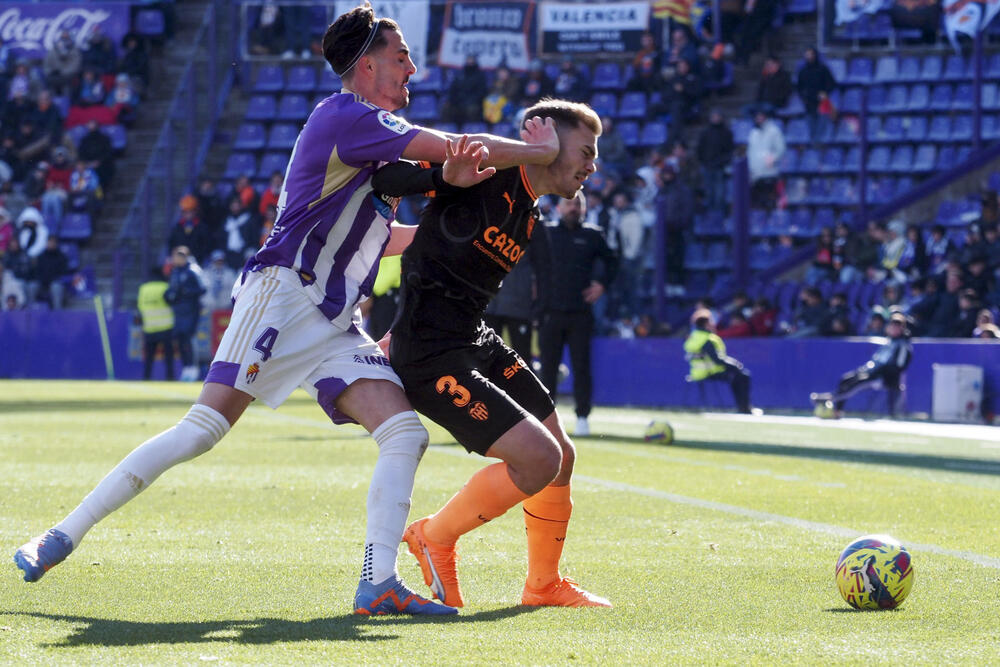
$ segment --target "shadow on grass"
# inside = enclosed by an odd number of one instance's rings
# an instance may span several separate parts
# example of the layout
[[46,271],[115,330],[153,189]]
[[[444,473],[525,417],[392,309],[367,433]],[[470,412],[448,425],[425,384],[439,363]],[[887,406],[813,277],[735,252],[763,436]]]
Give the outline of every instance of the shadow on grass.
[[26,616],[74,624],[73,632],[62,641],[43,645],[47,648],[90,646],[133,646],[165,644],[231,643],[253,645],[263,645],[281,642],[332,641],[378,641],[398,639],[398,635],[375,631],[386,627],[402,625],[468,623],[497,621],[533,611],[538,607],[516,606],[488,611],[439,617],[394,615],[368,617],[350,614],[305,620],[269,618],[193,622],[175,622],[137,621],[32,612],[0,612],[6,614]]
[[[663,447],[750,454],[770,455],[813,459],[847,463],[858,463],[895,466],[974,474],[1000,475],[1000,460],[976,459],[872,450],[830,448],[826,447],[807,447],[758,443],[714,441],[675,441]],[[642,437],[625,437],[615,435],[613,440],[649,445],[658,443],[648,442]],[[582,441],[598,439],[597,435],[578,439]]]
[[157,396],[149,398],[131,399],[97,400],[81,398],[77,399],[61,399],[32,401],[20,400],[0,400],[0,414],[9,413],[19,414],[34,413],[38,412],[47,414],[55,412],[117,412],[131,410],[146,410],[171,406],[175,406],[180,410],[185,410],[190,407],[194,400],[193,398],[165,398]]
[[875,610],[869,609],[858,609],[847,607],[840,607],[836,608],[830,608],[822,610],[827,613],[861,614],[876,613],[894,613],[899,611],[899,607],[888,609],[879,609]]

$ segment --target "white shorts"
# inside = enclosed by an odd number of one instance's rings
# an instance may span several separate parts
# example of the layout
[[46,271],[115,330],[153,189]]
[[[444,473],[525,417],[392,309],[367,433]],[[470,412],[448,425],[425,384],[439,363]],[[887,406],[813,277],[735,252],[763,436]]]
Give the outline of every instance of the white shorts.
[[359,379],[389,380],[402,389],[402,384],[379,347],[364,331],[352,324],[346,331],[335,327],[306,296],[295,273],[283,267],[268,267],[249,274],[237,297],[231,318],[205,380],[231,386],[262,401],[272,408],[278,408],[296,387],[302,387],[314,398],[335,423],[356,423],[353,419],[335,409],[334,402],[349,385]]

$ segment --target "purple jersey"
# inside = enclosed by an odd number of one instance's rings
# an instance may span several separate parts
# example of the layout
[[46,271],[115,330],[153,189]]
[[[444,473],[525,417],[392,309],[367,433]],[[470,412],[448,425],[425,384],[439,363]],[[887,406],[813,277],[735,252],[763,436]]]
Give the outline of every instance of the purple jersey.
[[283,266],[295,271],[309,297],[337,327],[344,329],[350,326],[356,303],[371,293],[381,256],[390,234],[389,226],[394,216],[391,204],[378,198],[371,188],[371,176],[380,163],[398,161],[409,142],[420,132],[404,120],[352,93],[337,93],[320,102],[310,115],[293,148],[278,203],[278,215],[274,228],[262,247],[247,263],[247,270],[254,271],[267,266]]

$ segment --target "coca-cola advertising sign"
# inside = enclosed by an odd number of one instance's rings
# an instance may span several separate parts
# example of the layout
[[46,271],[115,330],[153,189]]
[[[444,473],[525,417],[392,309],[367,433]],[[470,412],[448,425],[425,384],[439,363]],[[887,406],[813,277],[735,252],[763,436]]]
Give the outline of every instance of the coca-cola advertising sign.
[[16,56],[39,58],[52,48],[59,35],[64,31],[70,31],[78,46],[84,46],[93,27],[99,25],[103,33],[107,34],[117,46],[121,39],[129,30],[129,5],[125,3],[111,3],[89,2],[76,5],[60,2],[18,3],[0,3],[0,41],[11,49]]

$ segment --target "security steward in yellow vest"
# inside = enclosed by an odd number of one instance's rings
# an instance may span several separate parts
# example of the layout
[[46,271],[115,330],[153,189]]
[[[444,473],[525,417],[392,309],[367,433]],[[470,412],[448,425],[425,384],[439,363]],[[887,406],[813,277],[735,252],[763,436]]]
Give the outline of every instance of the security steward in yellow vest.
[[693,329],[684,343],[684,348],[690,367],[689,381],[698,382],[708,380],[722,380],[728,381],[740,413],[753,414],[750,401],[750,374],[739,361],[726,355],[725,344],[715,332],[715,325],[710,311],[706,309],[698,309],[691,317]]
[[166,372],[165,378],[170,381],[174,380],[174,356],[173,337],[174,319],[173,310],[164,297],[168,286],[159,267],[154,267],[151,272],[150,279],[139,287],[137,305],[141,319],[144,339],[144,379],[151,379],[153,361],[158,347],[162,345]]

